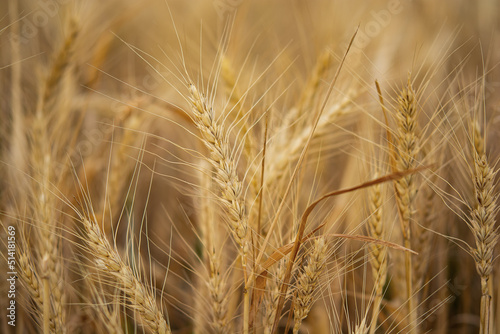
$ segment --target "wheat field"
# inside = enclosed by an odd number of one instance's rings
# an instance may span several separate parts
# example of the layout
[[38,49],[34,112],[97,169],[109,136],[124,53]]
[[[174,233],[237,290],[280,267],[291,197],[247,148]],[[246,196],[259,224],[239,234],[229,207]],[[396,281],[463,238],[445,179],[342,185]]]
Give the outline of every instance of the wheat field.
[[230,0],[12,0],[0,2],[0,279],[0,333],[339,333],[360,334],[403,333],[500,333],[500,305],[497,179],[500,131],[500,2],[495,0],[376,0],[372,1]]

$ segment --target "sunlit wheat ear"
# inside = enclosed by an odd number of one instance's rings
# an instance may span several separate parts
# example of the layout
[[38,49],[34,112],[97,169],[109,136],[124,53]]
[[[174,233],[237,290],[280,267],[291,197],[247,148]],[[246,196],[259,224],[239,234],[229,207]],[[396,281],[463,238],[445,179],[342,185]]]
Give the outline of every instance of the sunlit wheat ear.
[[303,320],[307,317],[315,300],[315,293],[318,286],[320,277],[325,267],[327,256],[327,245],[325,237],[321,237],[316,240],[309,256],[308,257],[308,263],[298,276],[297,280],[296,295],[294,306],[294,322],[295,320],[293,331],[296,334],[298,333]]
[[[481,321],[480,332],[482,334],[492,333],[492,328],[490,328],[490,318],[492,314],[492,291],[490,291],[489,282],[491,278],[493,268],[494,250],[498,240],[498,228],[496,225],[496,216],[498,212],[497,201],[499,197],[495,189],[495,178],[497,171],[493,170],[489,165],[487,157],[484,151],[484,143],[478,135],[481,131],[475,130],[474,140],[472,177],[474,188],[474,202],[471,206],[470,219],[470,226],[474,235],[476,246],[472,251],[473,256],[476,263],[476,268],[481,280],[481,302],[480,317]],[[474,124],[474,128],[478,128],[478,124]]]
[[[394,146],[395,146],[395,159],[396,169],[400,171],[407,171],[417,167],[417,158],[419,150],[419,140],[417,130],[417,103],[415,93],[412,87],[409,79],[407,88],[403,89],[398,99],[398,103],[396,111],[397,127]],[[414,216],[414,202],[417,190],[414,174],[409,174],[395,181],[396,198],[399,211],[402,233],[405,248],[411,249],[411,227]],[[417,329],[417,319],[416,304],[413,297],[412,276],[412,255],[406,251],[405,256],[406,286],[408,303],[408,313],[410,317],[411,331],[416,333]]]
[[95,266],[101,273],[110,275],[115,281],[114,285],[122,291],[126,295],[127,305],[128,307],[139,314],[144,325],[154,333],[162,334],[171,333],[170,329],[163,315],[163,312],[158,308],[154,294],[139,281],[134,272],[129,266],[125,264],[115,249],[110,245],[103,232],[95,221],[87,218],[82,218],[81,221],[85,230],[88,245],[88,249],[94,257]]
[[198,90],[195,86],[191,84],[189,90],[191,95],[190,99],[196,123],[201,132],[204,143],[210,151],[210,160],[216,171],[216,180],[223,190],[220,198],[221,202],[226,209],[229,215],[229,223],[234,237],[240,248],[244,270],[246,270],[247,253],[249,249],[248,232],[248,220],[242,192],[243,191],[242,184],[237,174],[236,163],[231,153],[228,141],[228,135],[224,131],[223,127],[215,120],[215,115],[212,107],[208,105],[206,99]]
[[[377,321],[383,297],[383,290],[387,277],[387,265],[388,261],[387,256],[387,247],[379,244],[371,243],[369,244],[370,254],[370,263],[372,267],[372,272],[374,279],[374,291],[375,295],[372,308],[373,308],[370,329],[370,334],[374,334],[377,327]],[[370,216],[368,220],[368,231],[370,236],[376,239],[384,240],[386,234],[384,225],[382,205],[383,204],[382,185],[378,184],[371,187],[369,191],[369,208]],[[379,176],[375,173],[375,178]]]

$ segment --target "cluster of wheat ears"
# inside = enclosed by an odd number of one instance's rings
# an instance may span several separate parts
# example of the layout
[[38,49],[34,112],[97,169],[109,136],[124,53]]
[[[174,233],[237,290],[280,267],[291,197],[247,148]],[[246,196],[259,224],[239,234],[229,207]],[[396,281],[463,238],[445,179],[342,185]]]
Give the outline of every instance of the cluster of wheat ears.
[[[466,1],[395,0],[359,1],[109,0],[13,0],[0,3],[0,250],[0,333],[444,333],[500,333],[500,295],[498,251],[498,173],[500,104],[499,2],[494,0]],[[15,328],[7,316],[11,287],[6,274],[14,269],[6,265],[15,243]]]

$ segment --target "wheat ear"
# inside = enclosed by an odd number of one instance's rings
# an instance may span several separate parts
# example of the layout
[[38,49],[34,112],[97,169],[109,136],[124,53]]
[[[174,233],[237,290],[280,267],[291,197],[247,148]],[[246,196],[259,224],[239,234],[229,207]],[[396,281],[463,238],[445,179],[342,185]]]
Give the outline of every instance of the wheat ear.
[[309,261],[302,272],[300,274],[297,281],[297,294],[294,305],[294,324],[293,333],[298,334],[302,322],[308,315],[314,302],[314,294],[318,285],[320,276],[325,267],[326,261],[327,244],[324,237],[321,237],[316,240],[312,251],[309,257]]
[[238,244],[245,284],[244,289],[244,333],[248,332],[250,305],[249,294],[247,284],[247,256],[249,249],[248,224],[248,218],[246,212],[246,208],[242,193],[243,189],[236,170],[236,163],[231,154],[227,136],[224,132],[223,127],[216,121],[214,111],[212,107],[208,105],[206,99],[193,84],[189,84],[190,99],[196,124],[202,135],[203,141],[211,153],[209,160],[216,170],[216,180],[222,189],[221,202],[229,214],[229,222],[233,236]]
[[[274,158],[267,163],[265,174],[266,174],[264,185],[264,189],[272,189],[274,185],[278,185],[285,175],[290,163],[298,159],[305,143],[308,138],[314,125],[304,126],[298,133],[290,133],[290,129],[284,129],[280,132],[280,136],[269,147],[269,151],[268,155]],[[352,96],[348,96],[338,103],[330,107],[322,114],[316,127],[312,139],[317,139],[327,134],[330,125],[352,110]]]
[[[374,279],[374,288],[375,296],[373,304],[373,308],[370,329],[370,334],[374,334],[377,326],[377,320],[383,296],[383,290],[387,277],[387,248],[381,244],[373,243],[369,243],[370,253],[370,262]],[[384,240],[385,233],[382,215],[382,210],[383,198],[381,190],[381,183],[370,187],[369,200],[369,207],[371,215],[368,220],[368,228],[369,236],[375,239]],[[378,177],[376,172],[375,177]]]
[[[499,195],[495,192],[495,177],[496,173],[489,165],[484,149],[484,142],[478,135],[479,131],[476,129],[474,139],[473,165],[474,165],[472,178],[474,187],[475,200],[471,210],[470,225],[475,238],[476,248],[472,250],[473,257],[476,263],[476,268],[481,280],[480,332],[480,334],[489,334],[493,332],[491,326],[490,319],[492,312],[492,298],[489,283],[492,273],[493,268],[494,250],[498,240],[498,229],[496,225],[496,216],[498,212],[497,200]],[[473,125],[477,129],[480,127]]]
[[264,309],[263,320],[264,334],[271,334],[272,328],[276,314],[276,310],[278,303],[280,292],[280,287],[284,279],[286,267],[286,257],[276,265],[272,267],[271,272],[274,274],[272,278],[268,280],[268,287],[265,292],[263,303]]
[[[56,322],[57,331],[65,332],[64,326],[66,322],[66,312],[63,306],[65,302],[65,293],[63,285],[64,279],[64,272],[60,255],[61,241],[57,234],[56,220],[54,214],[55,200],[54,196],[48,189],[50,185],[58,175],[54,175],[53,169],[57,155],[57,148],[50,145],[51,140],[50,123],[57,116],[52,108],[58,97],[55,93],[63,78],[71,61],[72,49],[79,31],[74,21],[71,21],[70,32],[56,56],[49,73],[43,83],[38,100],[36,112],[32,125],[30,153],[30,157],[33,168],[32,175],[37,180],[33,185],[33,202],[40,243],[39,250],[41,261],[44,265],[43,276],[43,285],[44,291],[50,290],[50,299],[44,299],[44,318],[49,319],[48,312],[52,311]],[[52,309],[48,306],[52,302]],[[46,326],[48,320],[43,322]]]
[[116,281],[120,290],[126,295],[129,307],[134,311],[138,312],[144,324],[154,333],[162,334],[171,333],[170,329],[162,313],[158,308],[155,297],[138,279],[131,268],[123,262],[120,256],[110,245],[103,232],[95,221],[82,216],[82,222],[86,233],[88,248],[95,258],[96,267],[103,273],[111,275]]
[[[30,260],[30,256],[24,251],[19,251],[18,263],[19,273],[25,287],[34,303],[36,310],[33,314],[35,317],[39,318],[40,322],[48,321],[49,327],[48,333],[57,333],[54,318],[52,314],[42,312],[46,306],[50,310],[50,297],[47,303],[44,294],[44,284],[37,273],[35,272],[34,267]],[[50,314],[50,319],[46,319],[46,314]],[[44,317],[40,315],[44,313]]]
[[[417,109],[416,98],[410,80],[408,80],[408,86],[402,92],[398,99],[398,106],[396,115],[397,119],[397,131],[395,143],[396,153],[395,159],[397,171],[407,171],[416,167],[416,160],[419,148],[419,141],[417,133]],[[414,214],[414,202],[416,194],[415,175],[409,174],[395,181],[395,185],[396,197],[400,216],[401,226],[404,244],[405,248],[411,249],[411,225]],[[418,333],[416,306],[414,300],[412,282],[412,260],[410,252],[405,252],[405,261],[406,281],[407,299],[411,333]]]
[[222,189],[221,202],[227,210],[229,214],[229,221],[233,235],[239,246],[242,257],[242,261],[246,268],[246,256],[248,249],[248,223],[242,191],[242,184],[237,174],[235,162],[231,155],[227,136],[223,131],[222,126],[217,123],[213,109],[207,103],[203,95],[201,95],[195,86],[191,84],[189,89],[196,123],[201,132],[204,143],[210,151],[210,160],[216,171],[216,180]]
[[226,287],[226,283],[220,271],[220,260],[214,251],[209,253],[210,271],[210,277],[208,283],[208,287],[212,303],[212,326],[215,333],[222,334],[229,333],[227,314],[227,305],[228,301]]
[[231,111],[228,116],[231,121],[236,125],[238,130],[237,132],[238,140],[243,141],[244,147],[244,151],[247,161],[251,162],[257,154],[256,149],[257,146],[255,137],[248,119],[248,116],[243,108],[243,101],[245,96],[241,94],[237,86],[237,79],[232,65],[229,59],[224,55],[221,61],[221,77],[224,83],[225,83],[226,93],[229,98],[228,107]]

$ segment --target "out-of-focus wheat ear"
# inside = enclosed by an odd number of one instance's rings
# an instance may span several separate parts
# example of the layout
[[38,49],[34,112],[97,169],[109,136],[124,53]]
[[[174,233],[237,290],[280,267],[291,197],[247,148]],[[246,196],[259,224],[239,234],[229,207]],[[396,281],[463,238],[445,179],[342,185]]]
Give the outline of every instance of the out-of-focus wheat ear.
[[[25,133],[26,127],[23,108],[22,84],[22,70],[23,62],[21,58],[21,44],[18,38],[11,39],[10,48],[12,62],[11,69],[11,101],[10,114],[12,119],[11,123],[11,128],[9,144],[9,161],[13,168],[8,168],[9,174],[9,179],[13,180],[17,187],[12,187],[11,191],[15,193],[15,197],[19,199],[23,198],[27,187],[26,178],[20,176],[19,170],[26,172],[27,164],[26,155],[28,144]],[[20,31],[21,21],[18,20],[19,14],[18,8],[19,4],[17,1],[9,2],[9,15],[12,21],[10,29],[14,36],[21,36]]]
[[418,261],[414,261],[413,285],[415,290],[419,290],[424,282],[425,277],[429,262],[428,258],[431,253],[433,239],[432,234],[429,230],[433,228],[437,214],[436,213],[440,210],[435,204],[435,191],[427,184],[425,184],[421,187],[419,195],[421,199],[418,204],[418,211],[419,223],[421,226],[414,225],[413,236],[413,250],[418,253]]
[[221,77],[223,81],[226,94],[229,99],[229,104],[231,108],[238,106],[239,103],[241,103],[242,96],[239,90],[237,85],[235,72],[232,64],[229,58],[225,54],[221,58]]
[[[311,132],[313,125],[307,125],[299,129],[296,134],[292,135],[285,129],[279,132],[279,136],[269,146],[268,155],[273,159],[267,159],[265,175],[266,175],[264,186],[265,189],[273,189],[280,186],[280,181],[287,180],[285,177],[289,169],[289,165],[297,160]],[[343,116],[348,114],[354,110],[352,102],[352,96],[350,95],[343,99],[338,103],[326,108],[320,119],[313,136],[313,140],[326,135],[330,125]]]
[[76,19],[71,18],[69,24],[68,33],[59,51],[54,60],[49,73],[45,81],[42,92],[42,98],[39,105],[39,109],[49,108],[57,97],[56,93],[60,85],[68,67],[71,63],[74,50],[74,45],[80,32],[79,26]]
[[316,61],[316,63],[304,87],[296,105],[287,112],[284,119],[282,128],[287,132],[287,137],[294,137],[300,130],[300,125],[303,125],[303,122],[299,122],[296,127],[294,125],[305,113],[313,107],[313,104],[320,91],[319,87],[322,79],[324,79],[325,75],[331,67],[333,62],[333,58],[330,50],[326,49],[321,52]]
[[111,246],[103,232],[95,221],[85,217],[82,217],[81,221],[86,233],[86,241],[88,245],[88,250],[94,257],[96,267],[101,273],[110,275],[116,282],[112,285],[117,287],[126,295],[127,305],[130,309],[138,313],[144,325],[154,333],[162,334],[171,333],[170,329],[165,319],[162,311],[158,308],[155,296],[136,276],[134,271],[126,264],[123,261],[116,250]]
[[319,86],[321,82],[325,75],[331,67],[333,62],[333,58],[330,50],[326,49],[320,53],[317,59],[313,70],[302,92],[302,94],[296,107],[296,115],[293,115],[294,120],[290,120],[293,122],[299,117],[303,116],[304,112],[312,107],[315,99],[320,91]]
[[214,227],[212,226],[214,222],[213,215],[214,208],[210,200],[211,198],[212,178],[210,172],[212,168],[211,164],[204,159],[200,161],[199,181],[201,195],[199,197],[198,208],[197,229],[202,247],[199,254],[199,264],[198,262],[195,269],[198,273],[195,285],[196,294],[194,297],[193,332],[198,333],[203,332],[208,325],[207,316],[207,305],[206,301],[210,299],[207,283],[209,275],[205,275],[206,269],[209,264],[209,258],[208,253],[212,246],[212,238],[211,234]]
[[[492,313],[492,293],[489,282],[491,278],[493,269],[494,250],[498,240],[498,228],[496,225],[496,216],[498,212],[497,199],[498,201],[498,195],[495,189],[495,177],[497,172],[490,167],[488,161],[484,148],[485,146],[483,137],[479,135],[479,130],[474,130],[473,164],[472,177],[474,188],[474,202],[471,206],[470,218],[469,223],[475,239],[476,248],[472,249],[472,254],[476,264],[476,268],[481,280],[480,332],[482,334],[487,334],[492,333],[493,329],[490,324]],[[477,124],[473,124],[473,128],[479,128]]]
[[[221,230],[217,225],[216,214],[214,211],[215,205],[211,202],[213,191],[213,181],[212,174],[214,170],[212,165],[205,160],[201,162],[202,170],[200,183],[202,192],[200,208],[201,207],[199,224],[202,241],[204,248],[202,255],[202,261],[209,267],[208,280],[204,275],[200,275],[198,285],[200,294],[208,296],[204,299],[211,301],[209,311],[211,323],[210,324],[214,333],[230,333],[230,322],[228,318],[228,305],[229,297],[226,279],[222,273],[221,249],[220,242],[223,238],[219,236]],[[206,331],[206,326],[203,314],[207,314],[207,306],[198,302],[197,307],[200,313],[195,315],[195,332],[201,332]]]
[[228,119],[236,126],[238,139],[244,143],[244,151],[246,160],[250,162],[254,160],[257,154],[257,142],[248,119],[248,116],[245,109],[243,108],[244,96],[242,96],[238,88],[236,78],[233,67],[229,59],[224,55],[221,60],[221,76],[226,88],[226,93],[229,98],[229,102],[227,108],[230,112],[228,115]]
[[[126,110],[120,115],[119,124],[123,129],[116,129],[113,139],[113,148],[110,161],[109,177],[106,192],[108,197],[107,202],[101,201],[104,203],[109,203],[113,216],[113,221],[109,224],[105,224],[106,228],[106,234],[110,235],[111,231],[107,229],[113,227],[117,220],[115,213],[119,213],[122,209],[122,205],[123,195],[126,191],[126,187],[129,183],[129,176],[133,168],[133,164],[129,162],[127,158],[130,151],[137,145],[138,139],[138,132],[144,119],[141,115],[135,108],[140,106],[143,108],[142,98],[127,104]],[[105,212],[105,208],[101,208],[101,212]],[[105,221],[105,217],[102,217],[102,221]]]
[[485,153],[486,155],[485,149],[485,145],[480,125],[477,121],[473,121],[471,125],[472,127],[473,144],[475,152],[479,157],[482,157]]
[[54,177],[52,174],[53,158],[50,151],[47,133],[40,128],[41,124],[36,124],[33,133],[33,139],[41,142],[32,145],[30,157],[33,168],[36,170],[33,177],[38,179],[33,184],[33,214],[36,227],[38,254],[46,263],[47,271],[43,273],[47,278],[50,285],[50,293],[53,306],[54,318],[57,328],[62,328],[66,322],[66,308],[64,307],[65,301],[63,259],[61,253],[61,244],[62,240],[58,233],[57,220],[55,215],[56,205],[56,199],[49,189]]
[[284,260],[279,261],[277,265],[272,267],[270,272],[271,276],[267,282],[267,287],[265,291],[263,302],[263,315],[262,325],[264,330],[264,334],[271,334],[272,328],[276,314],[276,310],[279,298],[280,291],[280,287],[284,279],[286,268],[286,258],[282,259]]
[[[407,171],[417,167],[417,159],[420,142],[417,131],[417,105],[416,96],[409,78],[407,86],[401,93],[398,99],[398,107],[396,111],[397,127],[394,146],[396,151],[395,157],[396,169],[399,171]],[[403,240],[405,248],[411,249],[411,228],[414,217],[414,202],[417,191],[414,174],[409,174],[395,181],[395,186],[396,198],[400,217]],[[408,313],[410,323],[409,326],[411,333],[418,333],[418,317],[413,287],[412,285],[413,281],[412,274],[413,269],[411,253],[405,251],[405,262],[406,282]]]
[[298,333],[303,320],[307,317],[316,298],[315,293],[319,282],[320,276],[325,266],[327,258],[327,245],[325,237],[321,237],[316,240],[309,256],[308,257],[308,263],[300,273],[297,280],[296,295],[294,303],[294,324],[293,333],[296,334]]
[[[18,260],[18,272],[25,288],[32,300],[36,311],[30,313],[39,321],[40,325],[45,321],[44,317],[45,315],[43,311],[45,306],[50,305],[50,297],[47,303],[44,303],[44,284],[35,270],[35,266],[30,261],[31,256],[20,248]],[[52,314],[51,313],[49,321],[49,333],[56,333],[56,325]]]
[[49,279],[48,258],[48,254],[45,254],[41,265],[42,277],[43,305],[43,317],[42,315],[43,323],[43,333],[50,333],[50,322],[52,315],[50,302],[51,288]]
[[32,126],[29,158],[32,170],[33,184],[33,197],[32,197],[35,220],[37,227],[39,251],[37,252],[44,261],[47,269],[43,274],[50,286],[50,294],[53,305],[52,309],[57,328],[63,331],[66,323],[66,309],[64,305],[66,300],[64,288],[64,273],[61,252],[61,239],[57,231],[57,221],[55,214],[57,200],[49,188],[52,184],[56,184],[60,175],[55,175],[53,168],[57,165],[58,145],[62,143],[52,144],[51,122],[60,117],[65,117],[65,115],[55,115],[52,108],[58,97],[57,90],[71,61],[71,56],[74,42],[79,31],[78,26],[71,20],[70,32],[51,66],[48,76],[43,80],[38,99],[36,111]]
[[[388,259],[387,258],[387,247],[380,244],[372,243],[369,244],[370,254],[370,262],[374,279],[374,292],[375,294],[372,309],[372,317],[370,327],[370,334],[374,334],[377,327],[377,321],[383,297],[383,289],[386,282],[388,269],[387,268]],[[385,240],[385,231],[382,206],[384,202],[382,192],[382,184],[378,184],[371,187],[369,191],[369,208],[370,216],[368,220],[368,233],[373,239]],[[375,178],[378,178],[378,173],[375,173]]]

